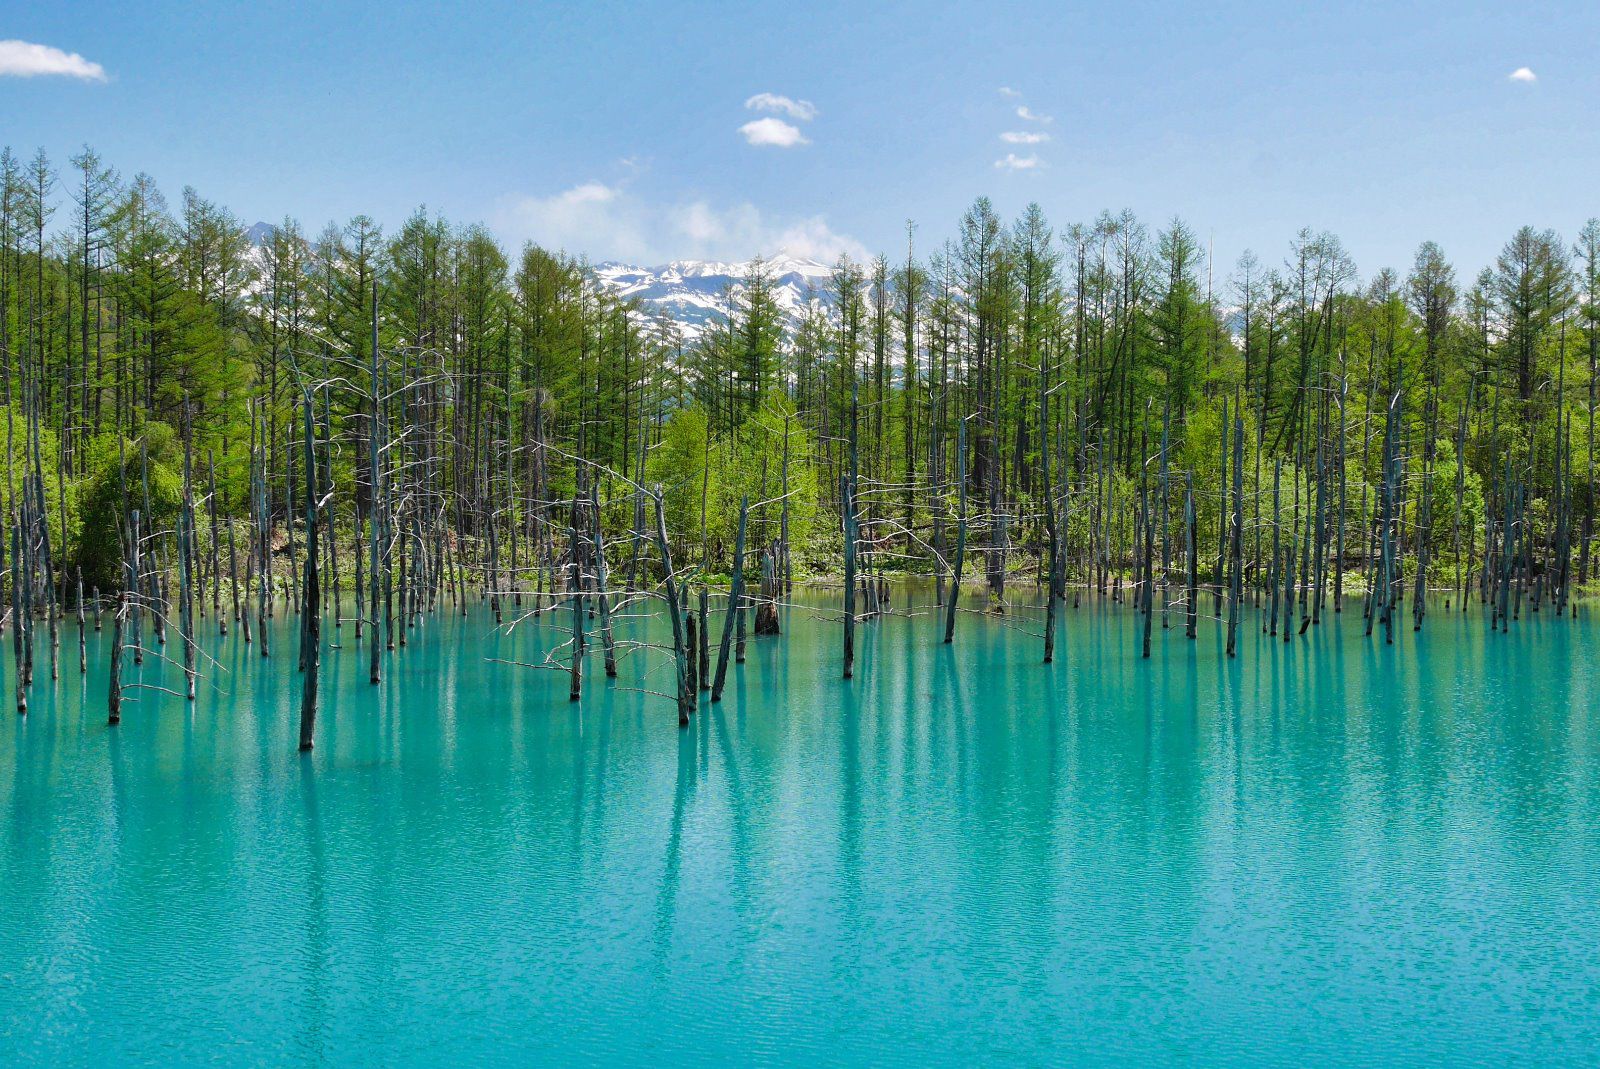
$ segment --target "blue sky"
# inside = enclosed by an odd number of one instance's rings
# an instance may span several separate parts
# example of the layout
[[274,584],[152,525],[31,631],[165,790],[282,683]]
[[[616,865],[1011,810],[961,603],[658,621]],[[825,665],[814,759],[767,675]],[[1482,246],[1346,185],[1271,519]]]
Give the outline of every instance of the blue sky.
[[904,250],[904,220],[915,219],[923,246],[949,238],[961,211],[983,193],[1008,217],[1036,199],[1057,226],[1128,206],[1154,228],[1177,214],[1214,242],[1220,275],[1246,246],[1276,264],[1302,225],[1339,233],[1364,272],[1408,265],[1417,242],[1437,239],[1466,275],[1489,261],[1515,226],[1529,223],[1570,233],[1600,206],[1600,4],[1322,4],[1247,3],[717,4],[471,4],[449,11],[423,4],[216,5],[200,16],[190,4],[50,4],[0,0],[0,36],[68,54],[0,46],[0,139],[25,156],[41,145],[59,162],[88,141],[124,173],[151,172],[173,198],[188,183],[250,221],[295,215],[312,231],[363,210],[391,227],[422,203],[457,221],[485,221],[510,245],[532,238],[600,259],[735,258],[782,247],[814,256]]

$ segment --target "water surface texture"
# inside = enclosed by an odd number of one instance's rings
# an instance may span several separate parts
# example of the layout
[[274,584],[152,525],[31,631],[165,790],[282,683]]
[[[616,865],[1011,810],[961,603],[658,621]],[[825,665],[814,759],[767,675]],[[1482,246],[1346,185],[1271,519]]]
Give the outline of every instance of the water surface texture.
[[[931,615],[861,625],[856,680],[839,680],[839,625],[790,615],[783,638],[753,640],[723,699],[680,732],[671,703],[631,688],[671,689],[637,654],[610,686],[593,669],[584,701],[569,704],[563,674],[490,662],[489,656],[535,660],[565,619],[495,636],[482,616],[433,618],[373,688],[348,625],[327,657],[316,751],[295,754],[299,689],[288,622],[280,619],[270,667],[234,636],[219,642],[196,704],[144,690],[115,729],[105,726],[105,635],[93,636],[87,683],[77,673],[74,628],[65,629],[60,683],[42,665],[27,718],[6,711],[0,731],[0,1065],[891,1065],[929,1067],[987,1064],[1246,1066],[1592,1064],[1600,1048],[1600,737],[1596,623],[1533,617],[1493,636],[1480,616],[1432,615],[1421,638],[1363,639],[1358,613],[1328,622],[1286,648],[1247,625],[1239,660],[1227,662],[1213,629],[1194,642],[1157,630],[1154,658],[1141,663],[1131,614],[1090,606],[1065,611],[1056,665],[1041,666],[1035,616],[1002,623],[965,615],[954,648],[942,646]],[[142,679],[174,687],[181,675],[147,663]]]

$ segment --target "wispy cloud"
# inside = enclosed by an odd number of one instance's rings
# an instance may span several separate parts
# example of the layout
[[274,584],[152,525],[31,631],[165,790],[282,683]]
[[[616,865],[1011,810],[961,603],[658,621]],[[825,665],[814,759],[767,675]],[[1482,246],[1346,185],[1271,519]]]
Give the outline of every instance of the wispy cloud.
[[1035,155],[1019,156],[1014,153],[1009,153],[1004,157],[995,161],[994,166],[998,169],[1014,171],[1038,169],[1041,165],[1041,160]]
[[739,132],[749,144],[756,146],[770,146],[787,148],[810,143],[796,126],[775,117],[766,117],[746,123],[739,127]]
[[861,263],[868,259],[868,252],[860,242],[832,230],[821,215],[782,222],[770,220],[752,204],[744,203],[720,209],[702,200],[672,208],[666,214],[667,238],[677,246],[695,250],[690,254],[727,259],[744,259],[752,256],[782,253],[829,263],[845,254]]
[[[1049,133],[1039,130],[1007,130],[999,133],[998,137],[1005,144],[1023,146],[1035,146],[1051,141]],[[1005,85],[1000,90],[1000,95],[1005,99],[1018,101],[1013,114],[1025,121],[1042,125],[1052,122],[1051,117],[1034,111],[1021,101],[1023,93]],[[1020,156],[1012,152],[994,161],[994,168],[1009,171],[1023,171],[1040,169],[1044,164],[1035,153]]]
[[1537,76],[1531,68],[1524,66],[1518,68],[1509,74],[1508,80],[1520,83],[1532,83],[1537,80]]
[[604,255],[628,259],[650,256],[652,252],[643,221],[626,196],[624,185],[590,181],[548,196],[521,196],[504,201],[497,215],[498,228],[517,240],[532,240],[549,248],[575,252],[602,251]]
[[815,118],[818,112],[814,104],[806,100],[797,100],[783,95],[763,92],[749,97],[744,104],[746,109],[782,114],[799,121],[809,121]]
[[76,53],[70,53],[50,46],[14,39],[0,40],[0,76],[30,77],[41,76],[61,76],[93,81],[107,81],[106,72],[100,64],[88,60]]
[[593,257],[651,264],[679,258],[735,260],[782,253],[831,263],[843,253],[864,262],[869,256],[861,242],[833,230],[822,215],[773,218],[747,202],[722,207],[702,198],[673,204],[657,203],[636,191],[627,180],[611,184],[592,180],[548,196],[521,196],[504,199],[494,217],[496,230],[511,241],[530,240],[550,248]]

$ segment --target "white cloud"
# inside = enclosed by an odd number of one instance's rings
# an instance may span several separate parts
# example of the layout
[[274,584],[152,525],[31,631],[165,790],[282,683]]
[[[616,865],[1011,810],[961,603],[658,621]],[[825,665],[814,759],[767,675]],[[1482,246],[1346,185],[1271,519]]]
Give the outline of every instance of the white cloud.
[[1004,157],[995,161],[994,166],[999,169],[1015,171],[1037,169],[1041,164],[1040,159],[1035,155],[1020,157],[1013,153],[1009,153]]
[[743,105],[747,109],[784,114],[798,121],[809,121],[815,118],[818,112],[814,104],[805,100],[796,100],[783,95],[764,92],[749,97]]
[[865,247],[852,238],[834,232],[821,215],[783,222],[770,221],[753,205],[747,202],[720,210],[702,200],[673,208],[666,211],[667,235],[676,248],[688,248],[690,253],[677,252],[672,255],[724,259],[744,259],[757,254],[768,255],[782,252],[799,257],[830,263],[844,253],[859,261],[869,259]]
[[1016,110],[1016,115],[1023,120],[1045,124],[1053,123],[1053,119],[1051,116],[1035,113],[1025,105],[1020,105]]
[[608,186],[599,182],[587,182],[579,185],[561,195],[563,199],[572,204],[605,203],[615,200],[619,194],[620,187]]
[[1028,145],[1040,144],[1050,140],[1050,134],[1042,132],[1016,131],[1007,131],[999,135],[1002,141],[1009,144]]
[[746,123],[739,127],[739,132],[749,144],[757,146],[771,146],[785,148],[808,144],[808,140],[795,125],[773,117],[766,117]]
[[748,202],[720,208],[703,199],[668,205],[651,202],[621,183],[586,182],[554,195],[507,198],[494,215],[496,229],[511,242],[531,240],[549,248],[585,254],[596,260],[617,259],[648,265],[681,258],[737,260],[781,252],[829,263],[845,253],[862,263],[870,257],[861,242],[833,230],[821,215],[772,219]]
[[648,257],[652,252],[639,211],[629,201],[622,186],[587,182],[546,197],[524,196],[505,201],[497,215],[498,228],[519,240],[532,240],[548,248],[575,252],[602,250],[606,256],[628,259]]
[[1007,99],[1015,99],[1021,96],[1020,92],[1008,86],[1001,86],[998,91],[1001,96]]
[[1520,83],[1534,83],[1537,79],[1537,75],[1527,66],[1516,68],[1508,77],[1509,80]]
[[770,246],[773,252],[786,252],[794,256],[831,264],[842,256],[848,256],[858,263],[865,263],[871,259],[871,253],[863,244],[853,238],[833,231],[821,215],[801,219],[780,227],[772,234]]
[[0,76],[32,77],[37,76],[62,76],[94,81],[106,81],[107,77],[103,67],[76,53],[68,53],[53,47],[14,39],[0,40]]

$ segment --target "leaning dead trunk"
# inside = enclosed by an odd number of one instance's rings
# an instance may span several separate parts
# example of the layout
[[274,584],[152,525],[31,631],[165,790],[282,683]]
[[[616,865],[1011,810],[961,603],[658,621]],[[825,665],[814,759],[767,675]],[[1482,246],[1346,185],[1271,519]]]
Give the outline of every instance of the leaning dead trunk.
[[579,513],[579,498],[575,496],[573,500],[570,528],[570,546],[571,568],[570,588],[572,604],[571,642],[572,646],[570,674],[569,700],[574,702],[580,700],[582,681],[582,664],[585,651],[585,639],[583,617],[583,590],[577,518]]
[[609,599],[607,590],[608,576],[603,536],[597,479],[591,488],[596,587],[596,602],[598,610],[606,676],[614,679],[617,674],[614,642]]
[[709,591],[703,579],[698,594],[698,657],[696,678],[699,691],[706,691],[710,689],[709,626]]
[[1192,475],[1186,476],[1185,507],[1186,549],[1188,570],[1186,600],[1186,617],[1185,630],[1186,638],[1192,640],[1197,637],[1198,596],[1198,551],[1197,518]]
[[853,491],[848,474],[841,477],[841,505],[844,547],[843,634],[843,678],[852,679],[854,657],[856,574],[856,536],[853,509]]
[[744,554],[748,515],[748,495],[742,497],[736,540],[733,569],[728,606],[719,648],[719,653],[711,695],[712,702],[719,702],[724,688],[733,633],[741,610],[744,582]]
[[312,405],[308,396],[304,409],[304,435],[306,506],[306,550],[302,598],[302,658],[305,668],[300,718],[299,751],[312,750],[317,704],[320,654],[321,599],[318,544],[320,528],[314,449]]
[[[1053,495],[1048,443],[1042,440],[1040,452],[1042,497],[1048,540],[1048,574],[1046,586],[1046,617],[1043,641],[1043,662],[1047,664],[1053,662],[1057,622],[1057,610],[1060,561],[1060,540]],[[1048,418],[1048,393],[1044,386],[1044,378],[1041,374],[1040,431],[1042,439],[1047,436]]]
[[1232,569],[1229,594],[1230,598],[1226,649],[1227,655],[1231,657],[1236,655],[1239,616],[1243,590],[1243,491],[1242,478],[1243,456],[1243,418],[1236,415],[1234,426],[1234,447],[1231,537]]
[[957,536],[950,591],[946,610],[944,644],[952,644],[960,594],[967,532],[966,439],[966,426],[963,420],[958,426],[958,494],[959,506]]
[[687,726],[695,705],[695,699],[689,678],[689,655],[678,585],[674,574],[664,516],[664,507],[661,489],[658,485],[652,492],[655,509],[657,546],[662,558],[665,593],[672,633],[677,689],[677,707],[680,727]]
[[84,594],[81,565],[77,570],[76,584],[77,588],[76,611],[79,648],[80,674],[87,674],[84,599]]
[[113,615],[113,623],[110,654],[110,667],[108,697],[108,724],[115,725],[120,723],[122,696],[121,678],[123,655],[124,622],[128,613],[128,596],[125,592],[120,599],[117,609]]

